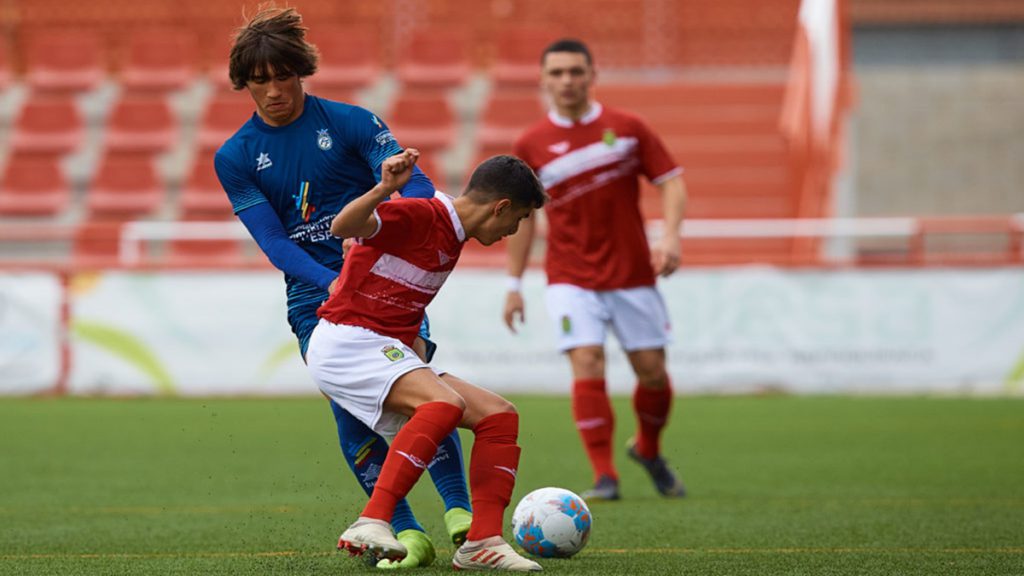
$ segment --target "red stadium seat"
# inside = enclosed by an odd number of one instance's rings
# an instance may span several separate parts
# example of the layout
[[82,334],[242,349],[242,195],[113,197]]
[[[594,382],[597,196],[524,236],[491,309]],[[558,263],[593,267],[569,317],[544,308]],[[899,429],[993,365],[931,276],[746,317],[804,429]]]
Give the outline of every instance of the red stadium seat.
[[495,59],[491,66],[490,75],[495,85],[499,90],[513,88],[537,89],[540,79],[540,57],[546,47],[560,36],[556,30],[533,27],[502,27],[498,34]]
[[232,207],[217,177],[214,166],[214,156],[212,152],[206,152],[199,155],[194,164],[187,182],[180,196],[181,218],[189,220],[202,219],[218,219],[232,216]]
[[37,92],[70,92],[90,90],[98,85],[105,75],[99,38],[95,33],[84,30],[62,28],[35,32],[29,36],[27,43],[25,61],[27,83]]
[[477,140],[480,149],[502,153],[510,153],[515,141],[526,128],[544,117],[545,112],[536,94],[499,94],[491,97],[487,103],[481,118]]
[[198,142],[200,153],[216,150],[251,117],[255,110],[255,104],[247,93],[219,93],[208,104],[199,125]]
[[165,98],[129,97],[119,101],[115,106],[108,123],[106,137],[106,145],[109,150],[116,152],[130,152],[151,153],[165,151],[173,146],[178,138],[178,128]]
[[4,89],[11,82],[13,74],[11,68],[9,44],[5,41],[0,41],[0,89]]
[[16,151],[60,154],[70,152],[78,147],[84,136],[83,126],[73,99],[64,97],[44,97],[30,100],[23,108],[15,123],[11,144]]
[[416,148],[422,151],[436,151],[449,146],[454,138],[455,120],[447,100],[440,96],[422,95],[418,96],[401,96],[394,105],[389,116],[389,127],[402,146]]
[[0,214],[15,216],[53,216],[67,208],[71,199],[70,189],[59,164],[58,156],[50,154],[31,154],[17,153],[8,160],[2,184],[0,188]]
[[75,230],[72,249],[72,257],[74,265],[78,267],[104,267],[116,265],[119,259],[121,222],[117,221],[87,221],[83,223]]
[[196,58],[196,41],[190,32],[181,29],[151,28],[135,30],[131,33],[128,45],[127,61],[121,71],[121,83],[129,92],[150,91],[165,92],[183,88],[194,78]]
[[412,31],[398,61],[397,75],[407,90],[443,90],[460,85],[469,77],[470,65],[466,52],[465,41],[461,34],[450,29],[432,28],[421,28]]
[[129,219],[149,216],[158,209],[165,196],[164,188],[158,180],[152,158],[142,154],[109,153],[101,160],[99,171],[87,196],[86,206],[91,219]]
[[308,80],[308,90],[319,96],[330,92],[336,95],[342,90],[352,91],[373,84],[380,72],[379,51],[379,41],[368,28],[338,27],[325,26],[316,28],[310,39],[319,50],[320,58],[317,73]]

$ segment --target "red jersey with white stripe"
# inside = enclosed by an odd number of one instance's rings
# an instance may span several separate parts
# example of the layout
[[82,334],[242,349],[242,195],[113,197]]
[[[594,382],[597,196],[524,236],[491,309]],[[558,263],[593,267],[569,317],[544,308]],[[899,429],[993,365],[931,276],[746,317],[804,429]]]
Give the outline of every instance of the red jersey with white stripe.
[[358,240],[347,255],[336,292],[317,310],[317,315],[334,323],[362,327],[383,335],[397,338],[411,347],[419,331],[427,305],[431,302],[454,268],[466,239],[465,232],[449,196],[437,191],[433,199],[400,198],[381,203],[374,212],[379,224],[374,235]]
[[515,153],[534,169],[550,196],[545,208],[549,223],[545,268],[549,284],[566,283],[592,290],[608,290],[653,285],[655,281],[639,203],[639,176],[643,175],[656,184],[682,173],[662,143],[638,117],[593,102],[589,112],[576,122],[551,112],[546,119],[527,130],[516,143]]

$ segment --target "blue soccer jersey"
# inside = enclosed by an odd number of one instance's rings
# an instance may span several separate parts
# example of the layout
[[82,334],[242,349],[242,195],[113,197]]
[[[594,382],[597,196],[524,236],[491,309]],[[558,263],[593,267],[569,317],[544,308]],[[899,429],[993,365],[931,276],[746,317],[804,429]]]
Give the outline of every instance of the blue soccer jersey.
[[[218,150],[215,160],[216,171],[236,214],[260,204],[268,203],[278,217],[287,237],[319,264],[337,275],[343,263],[342,241],[330,233],[331,220],[347,203],[363,194],[380,180],[380,168],[383,160],[403,151],[386,125],[374,114],[364,108],[305,95],[303,114],[289,124],[279,127],[268,126],[256,113]],[[300,278],[285,271],[290,322],[303,348],[316,321],[315,310],[326,296],[326,271],[321,271],[316,280]],[[431,197],[434,185],[420,172],[418,180],[403,191],[403,195]]]

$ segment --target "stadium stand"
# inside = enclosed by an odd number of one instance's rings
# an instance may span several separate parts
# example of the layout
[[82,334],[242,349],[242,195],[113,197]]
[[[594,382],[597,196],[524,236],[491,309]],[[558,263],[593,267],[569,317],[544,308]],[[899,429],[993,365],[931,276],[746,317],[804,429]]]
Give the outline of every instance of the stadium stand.
[[84,127],[75,103],[70,97],[60,96],[38,98],[34,96],[26,103],[16,120],[11,140],[14,151],[59,154],[68,153],[78,148],[83,141]]
[[442,91],[456,87],[464,83],[470,76],[470,64],[466,51],[466,41],[460,33],[448,28],[418,28],[411,31],[398,59],[396,70],[397,76],[403,85],[403,90],[407,93],[418,91]]
[[455,134],[455,118],[447,98],[443,96],[426,94],[412,95],[403,93],[393,105],[387,117],[389,127],[394,134],[400,135],[402,142],[426,152],[437,151],[448,147],[453,142]]
[[106,148],[113,152],[136,153],[156,153],[168,150],[175,144],[179,136],[178,125],[165,98],[160,97],[131,96],[118,100],[108,120],[105,141]]
[[80,92],[93,89],[103,80],[106,74],[100,40],[97,34],[88,30],[72,28],[50,28],[29,33],[25,57],[26,80],[28,84],[36,93],[53,92]]
[[547,45],[559,37],[558,31],[550,27],[530,27],[510,26],[499,29],[495,47],[495,58],[489,69],[489,74],[496,91],[523,90],[535,90],[538,83],[537,71],[539,56]]
[[[508,153],[512,149],[512,145],[525,128],[544,116],[544,109],[537,95],[532,93],[496,93],[488,99],[478,123],[477,138],[478,153],[488,156],[501,153]],[[533,62],[535,78],[537,63]]]
[[162,27],[158,28],[136,29],[131,32],[126,47],[126,61],[120,72],[120,82],[129,93],[140,92],[167,92],[184,88],[195,79],[195,71],[198,60],[196,52],[196,40],[189,30]]
[[324,26],[311,31],[310,39],[316,46],[320,54],[320,59],[316,75],[308,81],[307,88],[314,93],[339,95],[345,93],[350,94],[355,90],[367,87],[376,81],[381,72],[379,49],[379,43],[371,30],[356,27]]
[[0,190],[0,215],[11,216],[55,216],[68,208],[71,195],[70,189],[59,164],[59,158],[56,154],[17,153],[8,159]]
[[87,195],[86,204],[90,220],[124,220],[152,216],[162,203],[166,195],[162,183],[158,180],[153,160],[149,155],[143,154],[108,152],[101,160],[98,173]]

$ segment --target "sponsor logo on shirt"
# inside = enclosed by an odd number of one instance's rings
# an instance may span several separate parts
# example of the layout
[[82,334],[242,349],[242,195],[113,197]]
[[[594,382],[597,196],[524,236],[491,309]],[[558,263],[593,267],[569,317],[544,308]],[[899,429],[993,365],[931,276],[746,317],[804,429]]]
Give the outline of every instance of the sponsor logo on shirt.
[[568,141],[562,141],[548,146],[548,150],[553,153],[557,155],[561,155],[568,151],[570,144]]
[[384,131],[379,133],[374,137],[379,146],[384,146],[391,142],[395,142],[397,140],[395,138],[389,130]]
[[404,358],[405,356],[404,352],[400,349],[392,345],[388,345],[381,349],[381,351],[390,362],[395,362]]
[[331,223],[333,219],[333,214],[326,214],[316,220],[309,222],[301,223],[289,230],[289,237],[293,242],[300,243],[311,243],[336,240],[330,231]]
[[383,128],[383,126],[379,119],[374,115],[371,115],[371,119],[374,124],[379,128]]
[[317,130],[317,143],[321,150],[326,151],[331,149],[333,145],[333,141],[326,128]]
[[316,207],[309,202],[310,198],[309,197],[310,183],[307,181],[303,181],[300,185],[299,193],[292,196],[295,201],[296,210],[298,210],[304,222],[309,222],[312,215],[316,210]]
[[257,162],[256,171],[261,171],[272,166],[273,165],[268,153],[264,152],[260,153],[256,161]]

